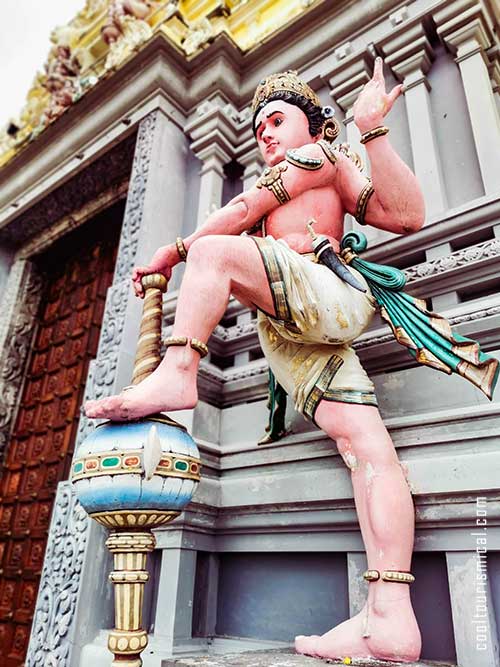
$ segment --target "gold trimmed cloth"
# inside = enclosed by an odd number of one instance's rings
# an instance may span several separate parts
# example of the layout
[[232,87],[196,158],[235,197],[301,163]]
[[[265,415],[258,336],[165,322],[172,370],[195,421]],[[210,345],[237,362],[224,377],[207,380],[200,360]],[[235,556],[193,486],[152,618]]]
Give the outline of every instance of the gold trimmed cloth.
[[368,377],[350,343],[366,329],[375,311],[375,302],[363,277],[356,270],[352,271],[368,291],[363,293],[351,287],[325,266],[314,261],[314,255],[301,255],[290,249],[284,241],[268,236],[264,238],[252,237],[260,252],[271,289],[276,317],[258,311],[258,332],[261,345],[270,367],[280,385],[293,397],[296,409],[309,419],[314,420],[314,414],[320,400],[376,405],[373,383]]

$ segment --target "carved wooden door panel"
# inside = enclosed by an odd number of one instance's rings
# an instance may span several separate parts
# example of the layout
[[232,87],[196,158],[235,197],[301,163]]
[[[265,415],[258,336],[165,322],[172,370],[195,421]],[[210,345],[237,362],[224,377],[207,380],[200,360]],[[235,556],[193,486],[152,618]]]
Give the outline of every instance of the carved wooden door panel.
[[47,278],[28,364],[20,406],[0,479],[0,666],[5,667],[19,667],[25,658],[42,567],[53,502],[58,482],[68,478],[80,408],[89,362],[96,354],[107,288],[111,285],[119,230],[118,221],[109,217],[106,232],[94,221],[67,238],[41,260],[41,269]]

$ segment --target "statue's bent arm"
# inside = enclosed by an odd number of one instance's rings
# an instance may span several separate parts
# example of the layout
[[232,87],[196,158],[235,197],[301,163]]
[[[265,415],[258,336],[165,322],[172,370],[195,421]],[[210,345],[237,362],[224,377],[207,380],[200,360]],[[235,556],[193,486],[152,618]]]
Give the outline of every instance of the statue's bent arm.
[[[388,231],[400,234],[418,231],[424,223],[425,209],[422,192],[414,174],[393,149],[387,137],[383,136],[365,145],[371,165],[371,176],[374,192],[368,202],[365,218],[366,224]],[[369,181],[346,155],[339,154],[334,184],[348,213],[354,215],[359,194]]]
[[[224,234],[237,235],[249,229],[261,218],[279,206],[309,190],[330,185],[336,189],[347,212],[354,214],[358,197],[368,181],[351,159],[338,151],[336,164],[325,159],[320,169],[305,170],[287,161],[282,161],[269,170],[270,176],[266,179],[262,178],[249,190],[238,195],[216,212],[212,213],[201,228],[185,239],[186,250],[199,237],[212,234]],[[386,137],[381,137],[367,145],[372,171],[372,180],[375,192],[368,202],[365,219],[366,223],[381,229],[400,234],[419,230],[424,221],[424,205],[422,193],[414,175],[393,149]],[[323,159],[324,153],[316,143],[301,146],[300,154],[315,159]],[[273,182],[278,183],[279,187],[273,186]]]

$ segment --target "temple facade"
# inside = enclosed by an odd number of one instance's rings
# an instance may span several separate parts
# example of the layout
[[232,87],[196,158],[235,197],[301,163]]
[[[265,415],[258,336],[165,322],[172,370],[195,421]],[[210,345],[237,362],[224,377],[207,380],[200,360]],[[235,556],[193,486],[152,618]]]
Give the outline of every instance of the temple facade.
[[[404,82],[404,92],[387,119],[392,144],[419,178],[426,200],[427,220],[421,232],[403,237],[364,227],[370,244],[363,258],[399,267],[406,273],[409,292],[449,318],[456,331],[479,341],[486,352],[500,356],[500,52],[497,33],[498,8],[489,0],[367,0],[363,2],[316,0],[203,0],[132,2],[91,0],[69,25],[56,29],[45,71],[37,75],[23,111],[0,133],[0,423],[0,651],[2,667],[105,667],[112,661],[106,646],[107,631],[114,623],[105,530],[87,518],[68,482],[73,452],[94,425],[79,412],[83,400],[115,393],[130,382],[142,304],[131,292],[130,273],[134,264],[146,264],[156,248],[201,226],[209,212],[254,183],[263,167],[251,130],[250,102],[256,85],[267,73],[296,69],[342,122],[341,140],[365,157],[352,116],[352,104],[372,73],[375,56],[383,56],[387,85]],[[332,441],[288,407],[285,438],[271,445],[257,446],[267,421],[267,367],[257,339],[255,313],[233,300],[209,342],[210,355],[201,362],[198,407],[179,416],[194,437],[202,454],[202,480],[193,501],[177,520],[155,531],[157,547],[150,559],[144,617],[150,640],[143,657],[145,667],[161,667],[173,656],[290,646],[296,634],[320,634],[360,610],[367,590],[361,573],[367,567],[348,472]],[[416,513],[412,597],[423,637],[422,658],[467,667],[499,667],[500,569],[500,391],[490,402],[464,380],[417,366],[379,318],[354,344],[376,387],[379,404],[411,485]],[[164,334],[171,328],[183,268],[176,269],[164,301]],[[349,216],[345,229],[358,228]]]

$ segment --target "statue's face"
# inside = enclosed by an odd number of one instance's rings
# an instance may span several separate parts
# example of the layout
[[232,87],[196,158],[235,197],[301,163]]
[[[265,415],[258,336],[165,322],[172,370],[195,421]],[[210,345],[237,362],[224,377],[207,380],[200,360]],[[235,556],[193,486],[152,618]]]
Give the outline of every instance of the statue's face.
[[293,104],[279,100],[269,102],[257,115],[255,126],[257,142],[264,160],[268,166],[272,166],[285,159],[285,154],[288,149],[297,148],[305,144],[314,142],[320,137],[310,137],[308,118],[300,108]]

